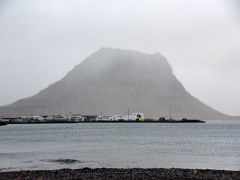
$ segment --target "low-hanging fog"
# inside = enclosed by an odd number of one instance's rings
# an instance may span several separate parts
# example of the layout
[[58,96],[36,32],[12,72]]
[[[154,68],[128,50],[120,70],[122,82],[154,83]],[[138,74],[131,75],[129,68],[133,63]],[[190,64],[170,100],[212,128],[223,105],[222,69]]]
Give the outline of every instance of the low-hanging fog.
[[240,3],[236,0],[160,0],[124,0],[120,1],[112,0],[74,0],[70,1],[64,0],[0,0],[0,105],[11,103],[17,99],[33,95],[50,84],[60,79],[70,70],[93,52],[102,47],[110,47],[137,50],[150,53],[159,52],[164,55],[172,66],[175,74],[189,92],[199,99],[218,110],[231,115],[240,115],[240,70]]

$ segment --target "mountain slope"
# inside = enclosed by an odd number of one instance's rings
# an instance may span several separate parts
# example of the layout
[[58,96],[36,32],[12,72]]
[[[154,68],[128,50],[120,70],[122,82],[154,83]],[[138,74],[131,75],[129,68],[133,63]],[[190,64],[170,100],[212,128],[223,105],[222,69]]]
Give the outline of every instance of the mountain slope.
[[0,110],[0,115],[16,115],[64,113],[69,111],[87,114],[119,114],[126,114],[129,107],[131,112],[142,112],[149,117],[167,116],[170,108],[174,117],[194,117],[204,119],[226,119],[229,117],[204,104],[189,94],[184,88],[174,75],[170,66],[166,59],[160,53],[152,54],[147,54],[135,51],[114,49],[107,48],[103,48],[94,53],[71,71],[61,80],[52,85],[33,96],[25,99],[20,100],[10,105],[1,107]]

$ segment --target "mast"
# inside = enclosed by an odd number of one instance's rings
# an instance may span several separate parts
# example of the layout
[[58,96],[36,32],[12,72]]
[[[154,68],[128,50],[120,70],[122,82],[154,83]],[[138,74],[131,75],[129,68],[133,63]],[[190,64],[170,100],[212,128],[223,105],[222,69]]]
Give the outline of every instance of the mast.
[[170,106],[169,111],[169,117],[171,121],[172,119],[172,110]]

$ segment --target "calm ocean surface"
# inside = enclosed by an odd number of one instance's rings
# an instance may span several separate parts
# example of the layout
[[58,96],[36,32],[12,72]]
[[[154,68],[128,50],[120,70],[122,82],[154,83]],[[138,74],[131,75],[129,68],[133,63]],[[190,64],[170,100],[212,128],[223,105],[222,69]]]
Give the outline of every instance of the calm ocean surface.
[[[131,167],[154,168],[154,167],[169,168],[173,167],[178,168],[228,169],[233,170],[240,170],[240,121],[214,121],[203,124],[155,124],[151,123],[147,124],[135,123],[103,124],[67,124],[17,125],[9,125],[0,127],[0,171],[7,171],[29,169],[48,169],[71,168],[94,167],[109,167],[124,168]],[[72,159],[67,161],[65,159]]]

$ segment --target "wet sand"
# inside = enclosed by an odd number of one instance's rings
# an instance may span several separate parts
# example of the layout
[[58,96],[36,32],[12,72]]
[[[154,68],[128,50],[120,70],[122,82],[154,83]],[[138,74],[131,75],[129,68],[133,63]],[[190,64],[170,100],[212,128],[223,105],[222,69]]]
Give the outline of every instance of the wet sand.
[[0,172],[0,180],[34,180],[34,179],[39,180],[57,180],[55,179],[64,180],[124,180],[148,180],[146,179],[155,180],[176,180],[174,179],[183,180],[187,179],[200,180],[240,180],[240,171],[215,170],[210,170],[188,169],[165,169],[161,168],[151,169],[140,169],[142,168],[124,169],[100,168],[96,169],[86,168],[81,169],[72,169],[50,170],[24,171],[4,172]]

